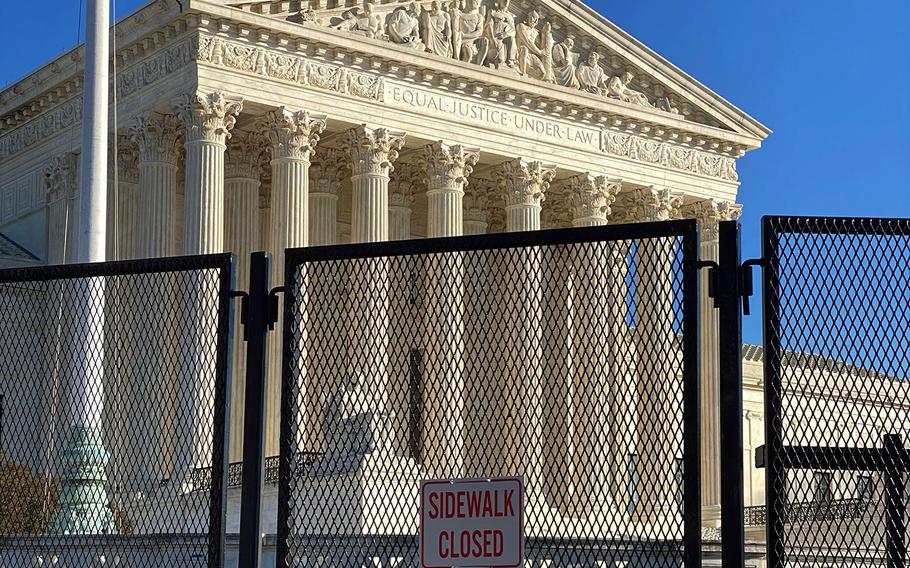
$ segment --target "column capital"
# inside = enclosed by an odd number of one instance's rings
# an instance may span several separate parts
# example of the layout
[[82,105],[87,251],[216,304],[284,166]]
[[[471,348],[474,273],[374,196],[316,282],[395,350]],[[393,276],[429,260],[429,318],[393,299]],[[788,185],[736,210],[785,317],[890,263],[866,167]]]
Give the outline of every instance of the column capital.
[[650,186],[637,189],[629,193],[627,211],[632,221],[663,221],[678,218],[683,195],[667,188],[658,189]]
[[246,178],[260,180],[260,161],[261,155],[264,150],[264,139],[257,133],[235,130],[227,145],[225,159],[225,179]]
[[742,205],[735,202],[711,199],[706,199],[682,207],[682,216],[689,218],[694,218],[700,226],[701,241],[714,241],[718,240],[719,222],[739,219],[742,213]]
[[173,105],[179,118],[183,123],[186,129],[186,138],[187,142],[205,141],[224,145],[227,139],[231,136],[230,132],[236,123],[236,117],[242,110],[242,99],[225,96],[224,92],[217,91],[207,94],[198,92],[183,95],[177,99]]
[[571,206],[572,223],[576,226],[602,225],[607,223],[607,219],[611,214],[611,208],[621,188],[621,180],[610,179],[604,175],[596,175],[586,172],[570,177],[564,182],[570,198]]
[[426,176],[417,165],[409,163],[400,163],[395,170],[395,175],[390,177],[389,190],[389,203],[390,207],[406,207],[410,208],[414,201],[414,197],[415,189],[426,185]]
[[420,166],[425,170],[430,190],[445,188],[457,189],[462,190],[479,159],[480,155],[479,149],[466,148],[461,145],[451,145],[438,141],[424,147],[419,158]]
[[263,132],[268,139],[271,145],[273,159],[281,159],[285,158],[303,160],[308,160],[312,157],[321,134],[326,129],[326,117],[321,115],[313,115],[308,111],[292,111],[283,106],[268,112],[263,123]]
[[66,198],[74,198],[78,190],[77,172],[78,168],[78,157],[76,153],[68,152],[50,159],[44,167],[43,173],[45,186],[47,190],[47,202],[51,203]]
[[342,150],[335,148],[321,149],[314,157],[309,170],[311,181],[310,194],[321,193],[338,196],[341,189],[341,183],[345,176],[348,168],[346,156]]
[[180,122],[175,115],[151,112],[146,114],[135,117],[127,129],[128,137],[138,146],[139,158],[140,162],[162,162],[176,165],[180,156],[179,147],[182,136]]
[[360,125],[348,131],[346,143],[346,147],[351,157],[354,176],[369,174],[388,176],[393,169],[392,163],[397,159],[399,153],[405,142],[405,134],[384,128],[373,128],[366,125]]
[[519,158],[502,163],[497,170],[497,176],[500,189],[505,192],[505,207],[528,205],[539,206],[544,201],[546,192],[555,176],[555,166],[538,161],[529,161]]
[[[139,179],[138,164],[139,158],[138,147],[126,134],[114,134],[112,133],[110,137],[110,149],[108,163],[108,173],[109,181],[113,184],[115,172],[119,183],[131,183],[138,184]],[[116,141],[116,154],[114,151]]]

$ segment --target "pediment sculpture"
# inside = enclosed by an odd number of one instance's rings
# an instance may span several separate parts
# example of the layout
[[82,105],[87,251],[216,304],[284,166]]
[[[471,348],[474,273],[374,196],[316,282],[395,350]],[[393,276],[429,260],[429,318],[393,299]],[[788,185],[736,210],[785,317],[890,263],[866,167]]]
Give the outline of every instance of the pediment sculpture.
[[647,94],[632,87],[636,76],[630,68],[615,75],[609,74],[601,64],[601,54],[595,50],[588,51],[583,58],[575,47],[575,39],[570,36],[556,42],[550,22],[541,22],[540,14],[532,9],[519,23],[510,8],[510,0],[452,0],[448,4],[438,0],[432,0],[428,7],[416,1],[395,6],[390,12],[379,14],[372,0],[364,0],[362,6],[352,8],[326,20],[318,17],[311,7],[304,8],[294,17],[297,21],[322,25],[350,33],[387,41],[423,52],[497,69],[507,69],[520,75],[635,105],[654,108],[672,113],[680,112],[666,95],[652,101]]

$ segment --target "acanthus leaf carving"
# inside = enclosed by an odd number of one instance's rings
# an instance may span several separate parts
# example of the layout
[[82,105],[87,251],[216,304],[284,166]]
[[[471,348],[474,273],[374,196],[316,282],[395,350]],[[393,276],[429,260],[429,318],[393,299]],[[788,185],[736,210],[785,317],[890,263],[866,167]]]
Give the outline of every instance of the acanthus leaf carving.
[[284,107],[268,112],[263,124],[263,132],[268,138],[271,144],[273,159],[279,159],[288,158],[309,160],[315,150],[321,134],[326,129],[326,120],[324,116],[318,115],[312,115],[307,111],[292,111]]
[[365,125],[361,125],[348,131],[346,147],[351,156],[353,173],[354,176],[369,174],[388,176],[393,169],[393,164],[405,142],[405,134],[384,128],[372,128]]
[[236,122],[236,118],[242,110],[242,100],[229,97],[222,92],[217,91],[212,93],[195,93],[184,95],[177,100],[174,105],[177,115],[186,127],[187,142],[203,141],[221,144],[225,144]]
[[609,179],[606,175],[593,175],[589,173],[583,173],[571,177],[565,183],[570,196],[572,223],[578,225],[605,224],[611,213],[611,208],[621,188],[621,181]]
[[454,188],[463,189],[480,156],[479,150],[466,148],[461,145],[450,145],[439,141],[424,147],[420,157],[420,165],[425,170],[428,180],[428,184],[431,189],[442,188]]
[[504,162],[496,171],[500,188],[504,191],[506,208],[513,206],[534,205],[539,206],[544,201],[546,192],[555,176],[555,166],[549,165],[539,161],[530,161],[518,158]]
[[127,130],[129,138],[137,145],[140,162],[164,162],[176,165],[179,159],[180,142],[182,135],[179,121],[175,115],[152,112],[134,118]]

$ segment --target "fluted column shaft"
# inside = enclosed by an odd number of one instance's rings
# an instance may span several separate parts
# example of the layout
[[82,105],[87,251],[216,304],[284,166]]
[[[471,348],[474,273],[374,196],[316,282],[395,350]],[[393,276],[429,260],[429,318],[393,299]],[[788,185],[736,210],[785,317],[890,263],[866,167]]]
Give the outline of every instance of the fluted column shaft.
[[[637,444],[639,489],[636,511],[638,520],[644,522],[659,519],[663,516],[678,517],[679,511],[675,504],[677,459],[681,457],[677,451],[681,444],[681,414],[677,406],[674,379],[666,374],[669,362],[674,360],[674,333],[673,279],[674,239],[670,238],[639,240],[637,249],[636,326],[637,381],[636,386],[637,408]],[[643,221],[663,221],[677,217],[680,200],[678,195],[668,190],[645,188],[635,193],[636,218]]]
[[[389,378],[389,276],[383,262],[370,261],[368,268],[370,272],[368,279],[362,274],[351,274],[350,294],[348,303],[349,355],[353,372],[362,376],[366,382],[361,388],[372,394],[371,405],[389,416],[403,411],[391,402]],[[352,243],[388,240],[389,210],[389,182],[392,165],[404,143],[404,134],[381,128],[371,128],[364,125],[349,131],[346,143],[352,165],[352,214],[351,239]]]
[[[233,253],[237,259],[235,277],[237,287],[247,289],[249,282],[249,259],[252,252],[261,250],[259,223],[259,167],[258,160],[260,151],[259,140],[247,132],[235,131],[227,146],[225,171],[224,250]],[[243,435],[243,418],[245,406],[245,388],[246,350],[243,338],[243,328],[239,318],[234,318],[233,351],[230,416],[229,421],[229,462],[242,461]]]
[[[270,141],[272,157],[271,163],[272,171],[270,207],[271,247],[274,252],[272,267],[272,282],[283,283],[285,276],[285,249],[306,246],[308,241],[309,195],[309,175],[310,161],[325,125],[325,118],[313,116],[307,111],[294,111],[282,107],[267,114],[262,130]],[[269,344],[269,372],[266,389],[266,455],[278,454],[279,449],[281,378],[281,342],[275,341]],[[304,368],[302,372],[301,402],[307,417],[314,416],[318,401],[310,384],[311,376]],[[312,443],[313,434],[305,428],[299,432],[296,451],[315,448],[302,446]],[[297,355],[301,361],[306,360],[306,353],[301,350],[305,338],[301,338]],[[276,325],[277,337],[283,337],[283,321]],[[305,295],[307,291],[307,282],[301,281],[300,291]],[[305,296],[300,305],[307,306]]]
[[[615,503],[623,480],[623,464],[622,439],[618,435],[620,419],[619,381],[616,374],[618,363],[614,358],[612,330],[623,315],[624,301],[611,293],[611,270],[614,260],[610,243],[603,242],[592,245],[596,250],[575,256],[572,272],[572,370],[575,400],[573,404],[574,459],[573,482],[576,512],[584,516],[595,510],[603,511]],[[606,225],[611,206],[619,189],[618,182],[610,182],[603,176],[581,174],[567,180],[573,227],[589,227]]]
[[[222,252],[224,245],[224,157],[227,140],[243,104],[216,91],[210,94],[198,93],[187,95],[177,101],[175,106],[185,129],[186,168],[185,172],[183,254],[192,255]],[[217,360],[217,336],[205,327],[211,320],[211,296],[215,290],[202,271],[191,275],[194,284],[181,295],[180,340],[181,354],[178,381],[177,468],[175,479],[188,486],[188,476],[193,469],[209,465],[211,458],[211,430],[215,411]]]
[[345,162],[343,153],[335,148],[321,150],[317,158],[311,166],[310,171],[311,186],[309,192],[310,225],[309,234],[309,242],[310,246],[334,245],[337,241],[337,208]]
[[136,258],[150,258],[174,255],[174,230],[177,184],[178,144],[180,137],[179,123],[174,116],[151,113],[137,119],[128,131],[131,139],[139,145],[139,185],[138,208],[140,213],[137,224]]
[[[539,249],[527,248],[517,252],[519,258],[509,264],[514,268],[507,275],[516,294],[509,299],[513,302],[520,302],[520,307],[504,306],[506,325],[503,336],[509,339],[508,372],[503,378],[508,381],[500,390],[504,399],[507,424],[504,430],[506,453],[505,470],[519,472],[527,479],[529,504],[542,514],[544,497],[540,449],[543,443],[541,430],[542,362],[541,262]],[[531,162],[517,159],[503,164],[497,172],[500,186],[505,191],[506,229],[511,232],[539,229],[541,208],[545,193],[555,174],[555,168],[540,162]]]
[[[701,475],[702,519],[705,526],[717,527],[720,523],[720,382],[719,361],[716,354],[719,337],[719,315],[714,306],[713,299],[703,292],[700,304],[700,370],[700,390],[701,394],[700,409],[702,425],[701,438]],[[718,261],[719,250],[718,231],[720,222],[739,218],[742,207],[734,203],[705,200],[687,207],[682,213],[687,217],[694,217],[700,225],[700,259]],[[707,271],[700,272],[702,290],[707,292],[709,284]]]

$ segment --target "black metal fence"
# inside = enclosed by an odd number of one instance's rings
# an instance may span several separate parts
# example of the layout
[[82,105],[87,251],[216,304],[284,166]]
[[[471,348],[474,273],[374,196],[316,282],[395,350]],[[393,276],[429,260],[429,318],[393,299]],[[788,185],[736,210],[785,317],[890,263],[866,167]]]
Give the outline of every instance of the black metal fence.
[[[766,442],[763,458],[767,482],[768,566],[775,568],[791,565],[869,565],[906,566],[907,539],[906,484],[910,463],[907,445],[910,424],[910,220],[767,217],[763,226]],[[838,512],[842,502],[863,504],[845,508],[849,515],[815,513],[819,511]],[[810,514],[799,514],[811,502]]]
[[223,566],[224,542],[226,415],[233,264],[231,255],[206,256],[5,270],[0,271],[0,391],[3,403],[2,438],[0,442],[0,566]]
[[[418,565],[418,491],[421,479],[482,478],[519,475],[525,480],[525,561],[558,565],[700,566],[697,228],[693,220],[619,226],[289,250],[286,259],[283,390],[277,550],[278,566]],[[291,459],[302,451],[321,456],[313,463]]]

